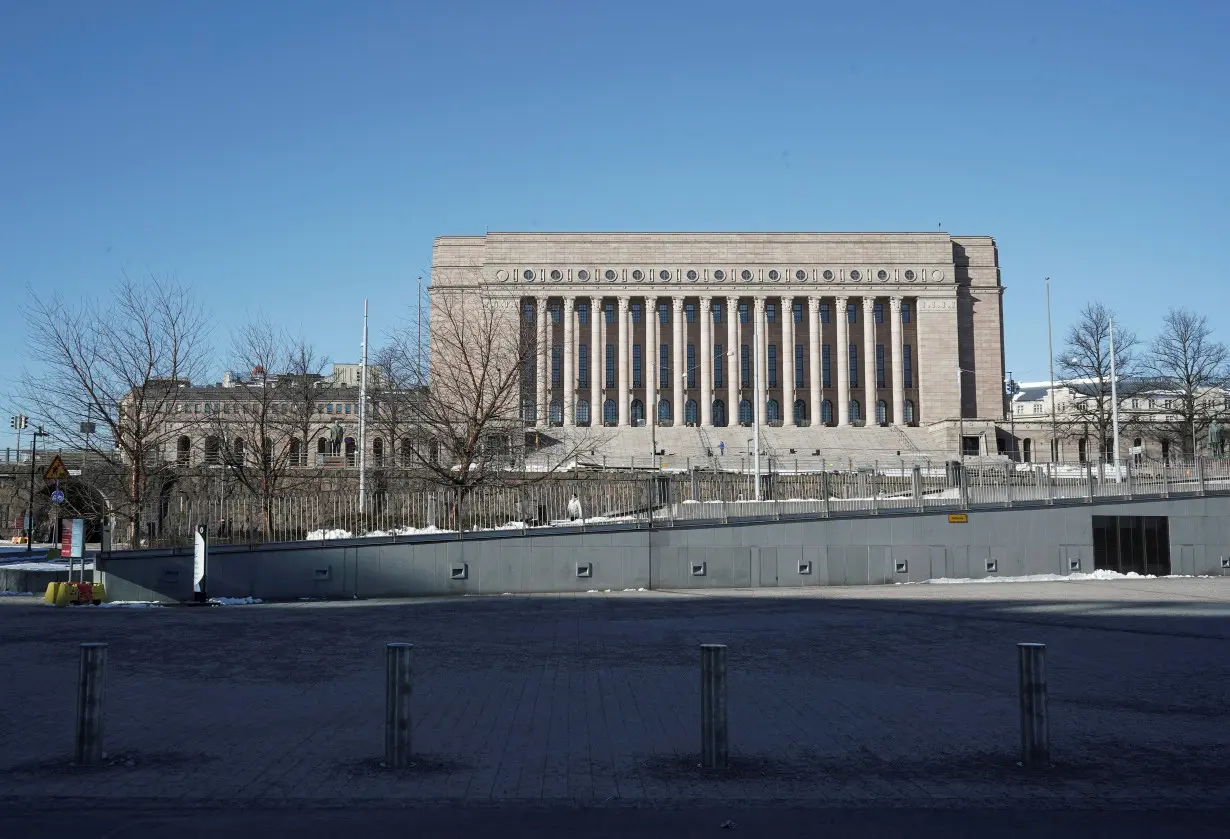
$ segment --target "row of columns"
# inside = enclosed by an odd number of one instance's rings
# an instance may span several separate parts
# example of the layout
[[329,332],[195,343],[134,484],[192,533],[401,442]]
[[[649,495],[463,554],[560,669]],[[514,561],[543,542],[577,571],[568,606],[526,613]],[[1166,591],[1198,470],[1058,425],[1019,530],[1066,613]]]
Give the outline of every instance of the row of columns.
[[[590,297],[590,421],[601,425],[605,374],[605,346],[613,342],[616,347],[617,424],[622,427],[630,426],[629,372],[632,367],[630,297],[617,297],[616,341],[611,342],[601,297]],[[573,367],[580,342],[576,311],[584,297],[563,296],[563,425],[575,425],[577,370]],[[696,364],[699,386],[698,422],[703,426],[712,427],[714,329],[711,298],[700,297],[700,348]],[[836,321],[837,425],[849,425],[850,389],[848,297],[836,296],[833,317]],[[661,326],[657,308],[659,298],[646,296],[645,301],[646,344],[641,362],[647,412],[657,410],[659,382],[658,378]],[[727,297],[726,417],[728,424],[736,424],[741,367],[739,297]],[[537,297],[536,301],[538,362],[536,397],[540,426],[549,423],[551,358],[548,297]],[[902,297],[890,297],[892,425],[904,425],[904,390]],[[783,424],[794,425],[795,375],[793,297],[781,297]],[[672,370],[680,379],[672,382],[672,415],[678,425],[684,424],[684,387],[688,374],[684,337],[683,298],[669,296],[672,306]],[[808,297],[809,401],[812,425],[819,424],[818,410],[821,403],[820,336],[819,323],[820,297]],[[863,297],[863,312],[865,401],[863,419],[874,424],[877,386],[874,332],[874,297]],[[753,411],[764,411],[767,403],[768,367],[768,328],[765,295],[753,298],[757,343],[755,355],[758,371]]]

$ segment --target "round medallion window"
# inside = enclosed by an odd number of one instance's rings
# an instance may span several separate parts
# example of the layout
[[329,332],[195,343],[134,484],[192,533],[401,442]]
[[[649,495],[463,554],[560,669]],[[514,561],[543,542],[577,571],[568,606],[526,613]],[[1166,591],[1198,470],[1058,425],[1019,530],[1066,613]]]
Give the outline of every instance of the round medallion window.
[[534,272],[528,269],[523,272],[523,276],[524,280],[529,281],[533,281],[534,277]]
[[686,276],[689,281],[695,281],[697,278],[697,272],[694,270],[687,270]]
[[915,281],[916,277],[915,272],[911,269],[907,269],[904,273],[904,277],[906,281],[911,282]]
[[742,280],[746,281],[750,281],[752,277],[751,270],[743,269],[740,275]]
[[882,282],[887,281],[888,279],[888,274],[886,270],[880,269],[877,273],[877,279]]
[[495,274],[497,280],[504,282],[508,281],[509,276],[508,272],[504,269],[498,269]]
[[589,277],[589,272],[585,269],[580,269],[577,274],[579,280],[583,282],[588,281]]
[[659,276],[660,280],[665,281],[669,281],[670,277],[670,272],[664,269],[660,271]]
[[553,269],[550,273],[550,278],[556,281],[561,280],[562,276],[561,272],[557,269]]
[[827,281],[832,281],[834,278],[834,274],[832,270],[827,269],[823,271],[822,278]]
[[853,269],[855,270],[851,270],[849,275],[852,281],[857,281],[861,280],[861,272],[857,269]]
[[800,282],[805,281],[806,277],[806,272],[801,269],[795,272],[795,279]]
[[943,280],[944,276],[944,271],[937,269],[932,272],[932,280],[937,282]]
[[614,281],[616,278],[616,272],[612,269],[607,269],[604,274],[606,281]]
[[780,277],[779,272],[775,269],[770,269],[768,276],[770,281],[775,282],[779,281]]
[[716,269],[713,274],[715,280],[720,281],[718,282],[725,280],[725,272],[721,269]]
[[637,269],[632,272],[632,277],[634,281],[639,282],[643,280],[644,276],[642,270]]

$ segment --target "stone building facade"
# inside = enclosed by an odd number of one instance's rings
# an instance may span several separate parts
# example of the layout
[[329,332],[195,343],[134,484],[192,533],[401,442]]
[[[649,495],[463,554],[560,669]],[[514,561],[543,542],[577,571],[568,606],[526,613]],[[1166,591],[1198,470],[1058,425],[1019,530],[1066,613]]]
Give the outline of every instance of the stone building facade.
[[993,423],[1005,419],[1002,292],[994,238],[930,233],[498,233],[436,238],[433,251],[432,296],[468,291],[517,305],[523,333],[534,344],[536,364],[527,365],[522,386],[522,418],[531,426],[690,427],[709,429],[751,424],[754,410],[768,429],[810,429],[804,437],[820,439],[827,428],[856,427],[919,428],[951,425],[960,419]]

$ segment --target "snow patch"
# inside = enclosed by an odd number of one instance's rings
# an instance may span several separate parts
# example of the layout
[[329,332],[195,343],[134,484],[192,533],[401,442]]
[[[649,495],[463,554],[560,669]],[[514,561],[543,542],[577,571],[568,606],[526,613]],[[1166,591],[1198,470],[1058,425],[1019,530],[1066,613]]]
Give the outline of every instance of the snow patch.
[[0,597],[32,597],[35,595],[31,592],[16,592],[0,591]]
[[208,602],[218,605],[250,605],[263,603],[262,599],[249,596],[240,598],[232,597],[224,597],[210,598]]
[[[1142,575],[1135,572],[1122,573],[1109,570],[1096,570],[1092,572],[1077,572],[1065,575],[1061,574],[1040,574],[1003,577],[989,576],[982,578],[939,578],[911,583],[896,583],[900,585],[941,585],[995,583],[1021,583],[1083,581],[1101,581],[1158,579],[1158,575]],[[1184,578],[1191,578],[1191,575],[1165,575],[1165,579]]]
[[149,601],[111,601],[99,604],[99,608],[160,608],[165,604]]

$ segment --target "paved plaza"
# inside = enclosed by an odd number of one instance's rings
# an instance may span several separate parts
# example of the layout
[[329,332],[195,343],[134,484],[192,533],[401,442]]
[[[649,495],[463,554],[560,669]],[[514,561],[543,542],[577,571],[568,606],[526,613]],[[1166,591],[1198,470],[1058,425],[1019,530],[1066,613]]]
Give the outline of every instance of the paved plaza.
[[[734,811],[789,807],[867,809],[1211,809],[1225,806],[1230,774],[1230,579],[1144,579],[1140,580],[693,592],[627,592],[392,601],[313,602],[196,608],[50,608],[32,598],[0,597],[0,708],[0,802],[8,814],[84,804],[93,808],[341,808],[346,811],[463,804],[486,808]],[[1038,773],[1019,768],[1015,643],[1047,643],[1053,768]],[[109,643],[105,767],[70,767],[77,661],[80,641]],[[414,643],[414,767],[398,775],[383,770],[384,644],[389,640]],[[725,772],[698,769],[699,648],[701,643],[728,644],[731,765]]]

